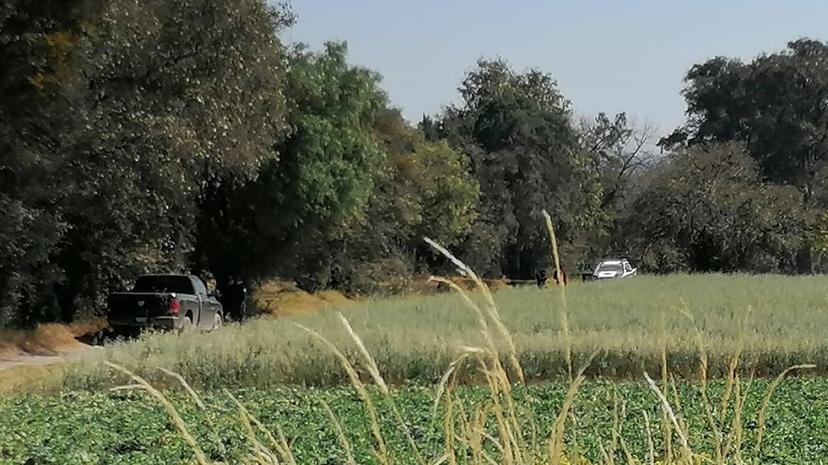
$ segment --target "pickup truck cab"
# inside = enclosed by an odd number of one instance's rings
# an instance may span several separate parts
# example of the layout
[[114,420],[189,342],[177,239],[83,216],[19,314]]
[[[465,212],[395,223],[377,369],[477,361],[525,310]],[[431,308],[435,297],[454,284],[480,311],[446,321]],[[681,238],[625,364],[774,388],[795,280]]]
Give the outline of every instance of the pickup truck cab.
[[147,328],[165,329],[181,331],[193,327],[205,330],[211,330],[223,325],[223,311],[222,306],[215,296],[208,293],[206,285],[200,277],[193,275],[165,274],[151,274],[139,277],[131,291],[113,293],[108,296],[108,321],[111,328],[117,333],[132,333]]
[[627,259],[609,259],[600,262],[593,273],[594,279],[607,279],[628,277],[637,275],[637,269],[632,267]]

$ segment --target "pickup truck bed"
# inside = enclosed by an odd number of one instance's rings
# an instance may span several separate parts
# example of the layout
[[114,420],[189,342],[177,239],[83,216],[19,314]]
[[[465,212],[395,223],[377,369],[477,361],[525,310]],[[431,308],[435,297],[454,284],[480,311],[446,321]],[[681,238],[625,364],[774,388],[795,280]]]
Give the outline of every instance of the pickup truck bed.
[[170,313],[170,305],[174,299],[171,293],[122,292],[110,294],[108,301],[110,327],[116,328],[139,327],[151,327],[165,329],[180,329],[183,323],[181,315],[174,315]]

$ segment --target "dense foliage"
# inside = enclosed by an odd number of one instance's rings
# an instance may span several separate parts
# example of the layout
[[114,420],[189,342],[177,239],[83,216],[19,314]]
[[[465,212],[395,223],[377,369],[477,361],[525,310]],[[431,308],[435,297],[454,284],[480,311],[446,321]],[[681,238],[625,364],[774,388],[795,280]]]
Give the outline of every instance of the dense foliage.
[[288,99],[290,133],[272,148],[272,155],[255,178],[239,184],[232,179],[224,179],[210,187],[203,203],[198,248],[193,259],[203,270],[213,272],[221,286],[231,278],[253,279],[267,277],[276,272],[295,274],[297,262],[303,258],[304,248],[313,247],[307,237],[334,222],[341,221],[364,209],[373,190],[374,180],[384,157],[373,137],[372,126],[377,112],[385,106],[385,96],[378,86],[379,76],[368,70],[347,65],[345,45],[331,43],[319,55],[299,49],[290,52],[285,91]]
[[665,271],[683,270],[732,272],[742,270],[773,271],[786,264],[779,261],[800,237],[801,221],[797,216],[800,205],[796,190],[789,187],[763,183],[756,163],[738,143],[709,146],[698,145],[673,154],[652,169],[639,196],[634,200],[625,226],[628,231],[638,231],[630,235],[643,265]]
[[460,102],[412,126],[389,102],[376,72],[349,63],[345,43],[329,43],[320,51],[281,43],[280,32],[295,20],[288,6],[257,0],[203,0],[169,1],[87,0],[48,1],[0,0],[0,253],[0,325],[26,326],[44,321],[69,321],[81,314],[99,312],[108,291],[125,287],[139,272],[188,270],[214,277],[219,289],[238,279],[251,284],[276,276],[292,279],[308,290],[332,287],[355,293],[405,290],[412,275],[444,271],[445,264],[423,245],[423,235],[447,245],[483,275],[527,279],[551,264],[541,210],[552,212],[566,269],[610,255],[625,255],[649,271],[811,271],[828,243],[828,194],[823,185],[827,148],[828,45],[804,39],[748,63],[719,57],[693,67],[687,76],[688,123],[661,142],[669,153],[655,156],[652,129],[637,126],[622,113],[576,122],[571,105],[550,75],[535,69],[515,71],[502,59],[480,60],[459,84]]
[[782,52],[761,56],[749,63],[718,57],[691,68],[686,77],[687,85],[684,93],[688,106],[688,123],[663,141],[666,145],[737,141],[742,142],[761,170],[762,179],[769,182],[792,186],[799,190],[802,232],[799,237],[796,265],[799,272],[812,271],[811,252],[817,220],[828,205],[828,193],[825,189],[824,180],[828,163],[828,107],[825,103],[828,96],[828,45],[819,41],[801,39],[789,43]]
[[4,63],[0,84],[0,125],[2,162],[0,192],[3,249],[0,258],[0,323],[26,324],[39,320],[71,320],[80,309],[95,309],[109,288],[124,286],[141,269],[175,269],[191,251],[197,202],[213,179],[222,176],[248,178],[254,175],[283,130],[286,110],[282,89],[284,57],[275,33],[290,17],[258,0],[230,1],[143,2],[78,0],[65,2],[4,1],[0,7],[0,54]]
[[538,268],[548,266],[548,234],[544,228],[541,212],[545,208],[552,212],[562,240],[567,244],[590,227],[596,226],[596,219],[601,216],[600,207],[601,188],[596,171],[591,169],[589,155],[579,147],[577,134],[573,126],[570,104],[560,93],[552,77],[533,69],[521,74],[510,69],[504,61],[483,61],[466,76],[459,89],[463,101],[461,105],[448,108],[442,120],[442,129],[452,143],[470,156],[472,171],[479,181],[481,191],[480,216],[463,248],[463,257],[482,273],[527,279],[532,277]]

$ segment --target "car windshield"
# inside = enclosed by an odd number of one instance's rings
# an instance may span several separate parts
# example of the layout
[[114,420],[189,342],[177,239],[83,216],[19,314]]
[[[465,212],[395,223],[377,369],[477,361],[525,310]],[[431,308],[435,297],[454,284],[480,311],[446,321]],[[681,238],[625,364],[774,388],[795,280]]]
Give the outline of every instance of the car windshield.
[[599,272],[615,272],[619,273],[623,272],[623,266],[617,262],[612,263],[601,263],[598,267],[596,271]]
[[143,276],[138,279],[134,288],[134,292],[167,292],[185,294],[193,294],[193,286],[188,276],[162,275],[156,276]]

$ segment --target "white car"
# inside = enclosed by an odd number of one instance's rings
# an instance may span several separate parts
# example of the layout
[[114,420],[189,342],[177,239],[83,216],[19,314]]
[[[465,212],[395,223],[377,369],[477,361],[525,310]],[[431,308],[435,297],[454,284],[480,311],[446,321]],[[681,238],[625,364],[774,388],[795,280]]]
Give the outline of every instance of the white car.
[[595,269],[593,276],[596,279],[602,279],[621,278],[633,276],[637,275],[637,269],[632,267],[627,259],[610,259],[600,262]]

